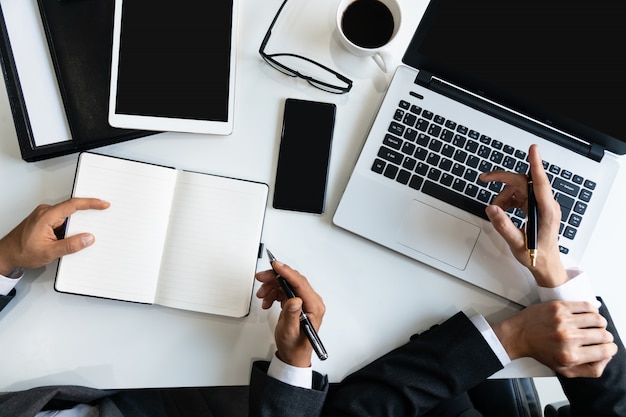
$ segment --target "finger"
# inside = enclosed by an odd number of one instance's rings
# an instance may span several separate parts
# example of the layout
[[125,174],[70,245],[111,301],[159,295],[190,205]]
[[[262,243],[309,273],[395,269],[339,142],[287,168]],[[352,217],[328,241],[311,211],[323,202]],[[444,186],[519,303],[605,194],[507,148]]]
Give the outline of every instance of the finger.
[[530,164],[530,170],[533,182],[533,191],[536,197],[539,210],[543,213],[547,213],[553,208],[554,196],[553,197],[550,181],[544,169],[542,159],[537,145],[533,144],[529,149],[529,153],[528,160]]
[[322,299],[315,291],[310,284],[306,277],[301,274],[287,265],[277,261],[276,260],[273,264],[275,271],[285,278],[289,283],[294,291],[295,294],[303,300],[304,310],[306,313],[313,316],[313,320],[319,325],[321,319],[325,312],[325,306]]
[[54,258],[59,258],[66,255],[75,253],[91,245],[95,242],[95,238],[92,234],[86,233],[76,235],[60,240],[51,245],[51,253]]
[[613,357],[611,357],[603,360],[583,365],[588,370],[584,373],[586,377],[594,378],[598,378],[602,376],[604,370]]
[[602,344],[598,344],[580,347],[575,363],[572,363],[571,366],[576,366],[584,364],[592,364],[608,360],[614,356],[617,352],[617,345],[613,343],[604,343]]
[[102,210],[106,209],[111,205],[106,201],[94,198],[72,198],[49,208],[44,215],[47,220],[49,225],[55,228],[61,225],[65,220],[68,217],[80,210],[90,210],[88,209]]
[[503,210],[507,210],[513,207],[525,209],[527,198],[527,177],[524,175],[508,171],[497,170],[481,174],[480,179],[485,182],[492,182],[496,181],[506,184],[504,188],[494,199],[492,203],[500,206]]
[[513,223],[506,213],[498,205],[491,205],[486,208],[486,213],[494,228],[505,240],[513,250],[525,247],[524,235]]
[[528,160],[530,164],[530,172],[534,182],[536,182],[536,185],[549,185],[550,182],[543,166],[543,161],[541,156],[537,145],[533,143],[529,148]]
[[270,285],[262,284],[260,288],[257,291],[256,296],[259,298],[265,298],[272,290],[272,286]]
[[255,278],[259,281],[265,284],[266,283],[276,282],[276,274],[273,270],[269,269],[271,270],[267,270],[259,272],[255,275]]
[[263,300],[262,307],[264,309],[270,308],[275,301],[282,303],[287,300],[287,297],[280,287],[278,282],[274,276],[273,281],[262,284],[256,294],[257,298],[261,298]]
[[282,303],[288,299],[282,290],[280,290],[280,285],[277,279],[277,273],[272,269],[263,271],[256,274],[255,277],[258,281],[263,282],[256,294],[257,298],[263,299],[262,306],[263,309],[269,309],[275,301]]
[[587,340],[589,345],[601,345],[614,344],[614,338],[613,334],[602,327],[590,327],[585,329],[585,332],[591,332],[592,334],[587,336]]
[[263,297],[262,306],[263,309],[268,309],[272,306],[274,302],[278,302],[282,304],[286,300],[286,296],[284,296],[284,293],[277,288],[273,288]]
[[263,300],[262,304],[262,308],[266,309],[270,308],[274,301],[281,301],[280,298],[281,293],[278,288],[279,287],[269,284],[263,284],[259,289],[256,294],[257,298],[261,299]]
[[258,290],[256,294],[257,298],[265,298],[272,291],[276,289],[276,286],[272,285],[269,283],[267,284],[262,284],[260,288]]
[[307,279],[301,274],[293,269],[289,266],[279,261],[274,261],[272,265],[276,273],[279,274],[287,280],[296,294],[301,297],[306,293],[307,294],[314,292]]
[[278,301],[278,287],[279,285],[276,279],[276,273],[272,270],[264,270],[266,271],[258,272],[255,276],[255,278],[262,283],[256,294],[257,298],[262,299],[262,308],[267,309],[271,307],[274,301]]
[[556,372],[568,378],[599,378],[602,374],[604,370],[610,359],[605,359],[605,360],[569,367],[562,367],[555,369]]
[[566,311],[573,314],[594,313],[598,313],[599,309],[591,303],[586,301],[555,301],[555,303],[564,308],[568,310]]
[[496,181],[504,183],[510,186],[515,188],[520,191],[524,191],[526,188],[526,184],[527,180],[525,176],[517,173],[508,171],[497,170],[495,171],[487,172],[480,174],[480,179],[485,182],[491,182]]
[[493,199],[492,204],[498,205],[500,207],[505,211],[513,207],[520,208],[525,204],[526,200],[526,195],[518,195],[520,194],[516,188],[507,185],[497,196]]
[[594,341],[590,343],[598,343],[611,342],[613,341],[613,337],[611,333],[606,331],[607,322],[606,319],[597,313],[578,313],[573,315],[573,321],[572,325],[576,327],[585,331],[589,329],[597,329],[607,333],[604,333],[606,337],[601,340]]

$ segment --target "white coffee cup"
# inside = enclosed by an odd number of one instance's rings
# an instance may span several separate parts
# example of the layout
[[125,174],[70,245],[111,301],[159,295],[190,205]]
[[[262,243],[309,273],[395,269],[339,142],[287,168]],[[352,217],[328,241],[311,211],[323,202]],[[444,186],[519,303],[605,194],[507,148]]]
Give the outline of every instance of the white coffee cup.
[[[390,65],[391,57],[386,48],[399,31],[401,20],[401,10],[397,0],[341,0],[337,10],[337,29],[341,43],[351,53],[358,56],[371,56],[382,71],[387,72],[391,70]],[[389,28],[389,18],[391,18],[393,27]]]

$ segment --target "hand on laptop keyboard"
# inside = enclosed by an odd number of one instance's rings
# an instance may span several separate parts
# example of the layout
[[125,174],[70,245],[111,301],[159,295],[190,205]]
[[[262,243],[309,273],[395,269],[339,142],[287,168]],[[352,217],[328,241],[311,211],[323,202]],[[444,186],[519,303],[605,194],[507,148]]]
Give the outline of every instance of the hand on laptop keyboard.
[[[487,220],[485,209],[502,189],[503,183],[499,181],[483,182],[478,174],[493,171],[507,171],[524,175],[529,172],[527,152],[504,142],[421,107],[406,100],[400,100],[371,168],[373,172]],[[562,167],[547,161],[542,161],[543,167],[552,186],[554,197],[561,207],[561,220],[559,228],[560,244],[559,249],[564,255],[570,252],[570,242],[575,239],[597,184],[594,180],[575,173],[572,167]],[[525,213],[519,208],[508,212],[514,224],[521,228],[524,223]]]
[[530,171],[532,175],[538,211],[538,257],[536,267],[531,267],[525,240],[525,232],[516,226],[505,212],[512,208],[520,208],[525,211],[527,207],[527,185],[528,177],[523,174],[501,171],[494,171],[481,174],[480,179],[486,182],[500,182],[506,185],[487,208],[486,213],[497,232],[501,234],[509,245],[513,254],[519,262],[530,269],[538,284],[543,287],[555,287],[564,283],[568,279],[559,254],[558,235],[561,217],[561,211],[559,203],[554,199],[549,179],[543,167],[542,160],[536,145],[532,145],[529,150]]

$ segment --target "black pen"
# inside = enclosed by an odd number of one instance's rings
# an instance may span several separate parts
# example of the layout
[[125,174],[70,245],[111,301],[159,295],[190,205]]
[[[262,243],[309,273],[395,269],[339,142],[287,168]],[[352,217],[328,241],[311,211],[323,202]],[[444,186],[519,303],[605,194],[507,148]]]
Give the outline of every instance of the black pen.
[[538,217],[536,200],[533,188],[533,180],[529,173],[527,186],[528,192],[528,200],[527,198],[528,209],[526,227],[526,243],[532,267],[536,267],[536,261],[538,253],[537,236],[537,223]]
[[[300,324],[306,336],[310,342],[315,352],[320,360],[327,360],[328,355],[317,333],[305,312],[302,310],[300,314]],[[277,273],[276,276],[279,283],[288,298],[294,298],[296,295],[287,280]],[[268,248],[266,250],[270,263],[273,269],[273,262],[277,260]]]

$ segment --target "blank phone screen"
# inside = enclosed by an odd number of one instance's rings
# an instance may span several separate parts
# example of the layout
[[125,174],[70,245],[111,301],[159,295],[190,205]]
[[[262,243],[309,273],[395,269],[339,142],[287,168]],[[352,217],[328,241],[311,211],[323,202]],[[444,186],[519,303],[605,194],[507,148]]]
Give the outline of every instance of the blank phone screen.
[[324,210],[326,187],[336,108],[334,104],[291,99],[286,99],[274,193],[273,204],[274,208],[321,214]]

